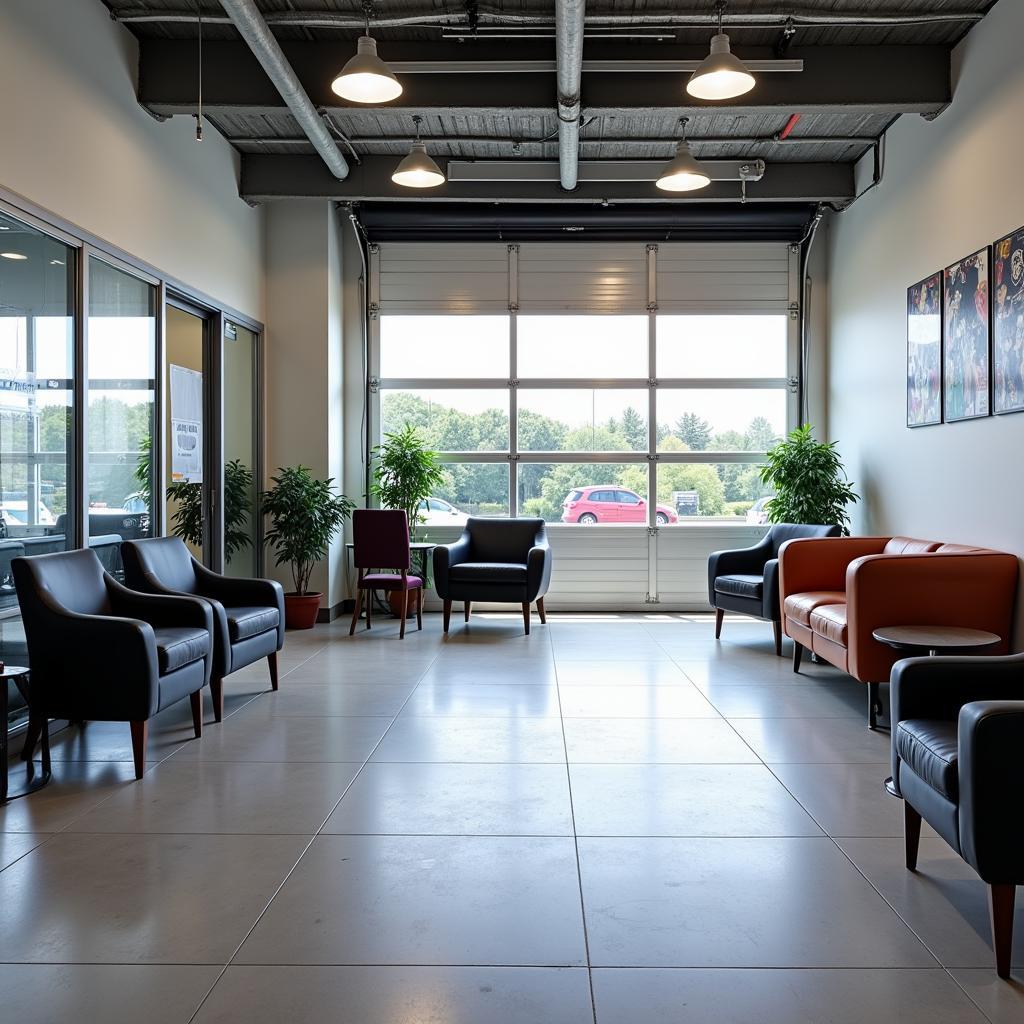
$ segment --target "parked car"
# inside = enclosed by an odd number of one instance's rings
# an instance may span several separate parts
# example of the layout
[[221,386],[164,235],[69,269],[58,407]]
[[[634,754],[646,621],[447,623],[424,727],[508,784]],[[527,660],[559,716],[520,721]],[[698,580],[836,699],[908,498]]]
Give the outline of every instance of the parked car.
[[[589,525],[601,523],[647,523],[647,502],[633,491],[614,485],[596,485],[573,489],[563,503],[562,522]],[[678,516],[672,509],[660,504],[656,508],[656,521],[660,526],[677,522]]]
[[756,524],[760,525],[767,524],[768,520],[768,515],[766,505],[772,496],[766,496],[758,499],[746,513],[746,522],[750,524]]
[[421,501],[418,507],[420,522],[429,526],[464,526],[469,516],[445,500],[431,496]]
[[[29,524],[29,508],[27,499],[20,500],[4,500],[0,505],[0,517],[9,525],[23,526]],[[49,508],[40,500],[37,509],[36,524],[44,526],[54,526],[55,518]]]

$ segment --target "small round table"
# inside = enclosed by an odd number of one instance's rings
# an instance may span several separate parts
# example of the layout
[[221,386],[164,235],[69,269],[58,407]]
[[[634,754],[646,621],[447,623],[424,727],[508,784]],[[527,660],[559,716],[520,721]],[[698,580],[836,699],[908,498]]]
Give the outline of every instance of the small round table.
[[[993,646],[1001,642],[1001,636],[987,631],[951,626],[892,626],[877,628],[872,635],[875,640],[900,651],[925,653],[933,657],[943,653],[975,650]],[[883,784],[890,795],[899,797],[893,778],[889,776]]]
[[51,780],[51,770],[48,722],[44,721],[42,732],[42,760],[38,767],[35,761],[27,759],[25,765],[26,779],[11,790],[8,775],[8,719],[9,715],[8,692],[7,680],[12,680],[28,705],[32,706],[32,697],[28,667],[6,664],[0,671],[0,804],[39,790]]

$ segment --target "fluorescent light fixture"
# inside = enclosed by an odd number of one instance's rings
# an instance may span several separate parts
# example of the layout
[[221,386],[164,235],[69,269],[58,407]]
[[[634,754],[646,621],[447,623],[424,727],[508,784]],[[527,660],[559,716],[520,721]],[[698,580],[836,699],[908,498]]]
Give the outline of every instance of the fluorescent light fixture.
[[445,175],[434,160],[427,154],[425,144],[419,139],[421,116],[415,115],[413,119],[416,125],[416,138],[407,154],[398,165],[392,176],[392,181],[400,185],[412,188],[427,188],[439,186],[446,181]]
[[725,3],[720,1],[716,6],[719,21],[717,34],[712,37],[710,44],[710,53],[692,74],[686,86],[686,92],[697,98],[709,100],[723,100],[733,98],[749,92],[755,85],[754,77],[742,62],[731,53],[729,36],[721,30]]
[[[675,158],[666,165],[657,179],[656,184],[659,189],[672,192],[685,192],[697,190],[706,187],[710,182],[710,177],[691,154],[685,135],[678,143]],[[681,118],[680,122],[685,133],[686,118]]]
[[403,87],[391,70],[379,57],[375,40],[367,34],[358,38],[357,52],[347,63],[332,83],[331,89],[344,99],[363,104],[376,104],[389,102],[402,94]]
[[0,257],[10,260],[19,261],[23,261],[29,259],[26,255],[16,252],[0,252]]

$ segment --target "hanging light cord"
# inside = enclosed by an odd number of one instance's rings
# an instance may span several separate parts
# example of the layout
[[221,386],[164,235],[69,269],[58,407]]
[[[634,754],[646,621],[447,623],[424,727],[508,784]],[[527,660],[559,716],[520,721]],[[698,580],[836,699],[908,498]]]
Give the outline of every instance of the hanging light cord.
[[203,140],[202,117],[202,43],[203,39],[202,32],[202,13],[201,0],[197,0],[196,4],[198,17],[198,95],[196,119],[196,140],[200,142]]

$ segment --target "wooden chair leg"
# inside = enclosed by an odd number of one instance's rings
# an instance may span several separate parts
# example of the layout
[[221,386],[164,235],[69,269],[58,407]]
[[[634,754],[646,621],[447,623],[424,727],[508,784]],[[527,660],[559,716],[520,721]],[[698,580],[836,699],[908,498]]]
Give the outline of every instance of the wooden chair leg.
[[190,694],[190,700],[194,731],[195,738],[200,738],[202,734],[203,715],[202,696],[202,691],[198,690]]
[[223,718],[224,699],[223,684],[223,678],[215,677],[211,679],[210,685],[215,721],[219,723]]
[[452,605],[452,600],[444,600],[443,605],[443,631],[446,635],[449,631]]
[[[21,760],[26,762],[32,760],[36,746],[42,731],[43,721],[42,717],[31,713],[23,747],[21,753]],[[5,728],[7,723],[0,723],[0,728]]]
[[782,629],[781,622],[776,620],[772,622],[773,627],[775,647],[775,652],[777,656],[782,656]]
[[148,735],[148,721],[132,721],[130,724],[135,774],[136,779],[142,779],[145,769],[145,759]]
[[276,692],[279,688],[278,656],[278,652],[274,651],[268,657],[268,661],[271,679],[272,690]]
[[362,608],[363,592],[362,588],[358,588],[354,604],[355,604],[349,632],[350,637],[354,634]]
[[922,820],[921,816],[917,811],[908,801],[904,799],[904,830],[906,866],[909,871],[916,872]]
[[408,608],[409,592],[408,588],[404,588],[402,592],[401,625],[400,623],[400,639],[404,639],[408,612]]
[[530,634],[531,620],[531,607],[529,602],[522,602],[522,609],[526,636]]
[[1000,978],[1008,979],[1010,974],[1015,894],[1016,888],[1015,884],[990,884],[989,889],[989,906],[993,945],[995,953],[997,974]]
[[471,601],[464,601],[464,620],[467,624],[470,620],[471,614]]
[[546,615],[544,603],[544,598],[541,597],[537,599],[536,605],[541,624],[546,624]]
[[422,618],[423,604],[423,600],[424,596],[422,588],[418,588],[415,592],[416,604],[417,630],[422,630],[423,626]]
[[803,651],[803,645],[796,641],[794,641],[793,664],[793,670],[795,674],[799,672]]
[[372,627],[372,614],[374,595],[373,590],[367,590],[365,597],[366,625],[369,631]]
[[720,640],[722,626],[724,618],[724,609],[716,608],[715,629],[715,638]]

